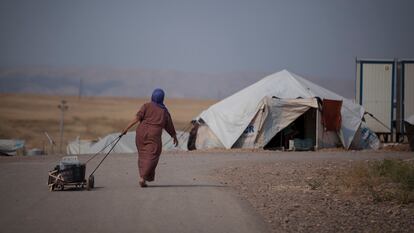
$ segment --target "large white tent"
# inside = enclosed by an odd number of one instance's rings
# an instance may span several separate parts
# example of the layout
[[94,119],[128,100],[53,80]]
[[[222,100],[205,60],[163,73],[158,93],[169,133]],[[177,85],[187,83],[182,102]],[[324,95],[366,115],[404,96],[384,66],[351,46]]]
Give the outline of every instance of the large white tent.
[[[313,83],[293,73],[283,69],[282,71],[272,74],[211,106],[197,117],[199,121],[204,122],[206,127],[200,127],[197,135],[197,139],[208,136],[209,140],[205,140],[201,143],[197,142],[197,148],[221,147],[228,148],[236,147],[247,127],[251,124],[260,124],[261,129],[265,126],[268,134],[258,147],[263,147],[267,140],[273,136],[303,112],[310,108],[317,108],[317,103],[311,100],[316,98],[342,101],[341,114],[342,119],[341,124],[341,128],[337,136],[344,148],[348,149],[353,141],[354,137],[360,128],[365,109],[363,107],[335,93]],[[273,113],[266,114],[273,114],[273,123],[270,124],[263,121],[256,121],[259,112],[264,106],[268,106],[268,109],[274,109]],[[288,112],[296,112],[291,109],[303,109],[294,116],[287,118],[282,115]],[[275,97],[281,101],[272,101],[270,97]],[[258,143],[258,138],[254,138],[254,142]],[[279,115],[279,121],[275,118]],[[273,131],[267,129],[273,127]]]

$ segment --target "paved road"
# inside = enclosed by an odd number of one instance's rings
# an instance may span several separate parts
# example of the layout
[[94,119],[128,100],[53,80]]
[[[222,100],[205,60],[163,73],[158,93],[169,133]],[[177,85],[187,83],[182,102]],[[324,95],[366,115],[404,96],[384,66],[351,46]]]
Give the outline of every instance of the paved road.
[[[0,232],[29,232],[34,233],[59,232],[112,232],[177,232],[181,233],[190,232],[267,232],[267,226],[248,204],[235,195],[230,188],[222,185],[209,176],[218,167],[258,162],[294,160],[347,159],[375,159],[391,157],[413,158],[412,153],[297,153],[233,153],[171,153],[163,155],[158,168],[156,181],[147,189],[138,188],[137,178],[136,155],[112,154],[95,174],[95,189],[91,191],[80,191],[72,190],[60,192],[49,192],[46,184],[48,171],[59,161],[59,157],[49,156],[33,158],[0,158]],[[98,161],[94,161],[86,167],[89,172]],[[80,156],[81,160],[86,160],[87,156]]]

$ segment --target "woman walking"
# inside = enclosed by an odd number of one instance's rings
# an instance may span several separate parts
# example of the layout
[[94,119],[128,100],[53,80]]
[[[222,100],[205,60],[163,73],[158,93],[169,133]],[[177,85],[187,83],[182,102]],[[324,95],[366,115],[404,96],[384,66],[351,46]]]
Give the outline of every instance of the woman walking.
[[162,130],[165,129],[174,141],[174,145],[178,147],[178,142],[175,129],[170,115],[168,110],[164,104],[164,91],[161,89],[156,89],[152,92],[151,102],[145,103],[137,113],[135,118],[131,122],[123,131],[124,135],[134,125],[138,123],[136,131],[136,144],[138,152],[138,165],[140,178],[139,183],[141,187],[147,187],[146,181],[150,182],[154,180],[155,174],[155,170],[157,166],[162,149],[162,139],[161,141]]

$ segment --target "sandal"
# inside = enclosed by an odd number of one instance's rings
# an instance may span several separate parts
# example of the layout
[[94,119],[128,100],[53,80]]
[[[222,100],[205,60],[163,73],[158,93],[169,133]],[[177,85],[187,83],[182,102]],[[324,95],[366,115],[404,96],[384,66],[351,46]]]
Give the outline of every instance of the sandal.
[[145,181],[139,181],[139,183],[140,187],[144,188],[147,187],[148,187],[148,186]]

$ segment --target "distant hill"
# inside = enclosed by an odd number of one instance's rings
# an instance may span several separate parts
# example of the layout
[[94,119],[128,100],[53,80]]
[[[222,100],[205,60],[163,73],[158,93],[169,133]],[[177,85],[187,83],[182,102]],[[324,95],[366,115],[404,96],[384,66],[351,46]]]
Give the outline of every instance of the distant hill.
[[[37,93],[55,95],[78,95],[80,91],[84,96],[118,96],[145,97],[151,94],[154,88],[160,87],[166,90],[168,97],[178,98],[217,99],[221,99],[259,80],[267,75],[268,73],[238,72],[214,74],[168,70],[132,69],[88,68],[62,68],[40,67],[25,67],[23,68],[0,68],[0,92],[5,93]],[[316,79],[309,78],[311,81],[323,86],[349,98],[353,98],[353,82]]]

